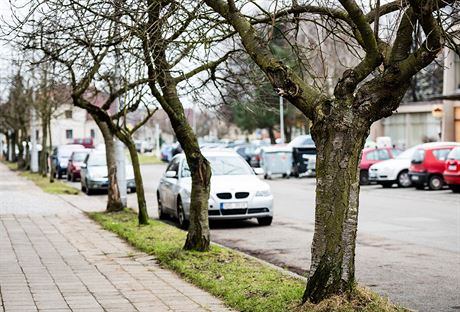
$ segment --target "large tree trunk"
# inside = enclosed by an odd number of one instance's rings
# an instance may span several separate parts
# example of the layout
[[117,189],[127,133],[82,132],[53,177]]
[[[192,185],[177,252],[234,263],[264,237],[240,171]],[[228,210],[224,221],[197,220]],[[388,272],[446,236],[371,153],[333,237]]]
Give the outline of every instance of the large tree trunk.
[[103,136],[105,145],[106,157],[108,176],[109,185],[108,186],[108,197],[106,209],[107,212],[111,212],[120,211],[124,209],[123,204],[121,200],[120,193],[117,180],[117,164],[115,154],[115,147],[114,138],[107,124],[98,120],[97,118],[94,118]]
[[138,223],[144,225],[148,224],[149,217],[148,216],[147,207],[146,203],[142,176],[141,172],[139,159],[135,144],[131,137],[128,137],[124,142],[128,149],[130,154],[135,178],[137,199],[138,203]]
[[340,115],[315,123],[312,129],[312,133],[317,149],[316,172],[317,177],[315,221],[315,230],[312,247],[312,259],[309,274],[309,278],[303,300],[316,303],[329,296],[348,292],[353,288],[355,280],[355,268],[354,264],[357,224],[359,200],[359,172],[358,167],[363,146],[368,135],[370,126],[368,121],[361,120],[351,112],[339,112]]

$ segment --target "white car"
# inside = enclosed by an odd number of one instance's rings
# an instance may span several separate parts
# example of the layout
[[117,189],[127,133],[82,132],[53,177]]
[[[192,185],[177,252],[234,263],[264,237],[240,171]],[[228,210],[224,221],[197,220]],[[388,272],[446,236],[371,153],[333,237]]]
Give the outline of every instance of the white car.
[[[257,218],[259,225],[271,225],[273,217],[273,197],[269,185],[258,177],[255,172],[263,175],[263,170],[259,168],[254,169],[250,167],[244,159],[234,151],[203,150],[203,154],[211,164],[212,172],[208,214],[210,220],[235,219],[244,219]],[[187,227],[190,214],[191,177],[185,155],[182,153],[175,156],[171,161],[160,181],[157,192],[158,210],[160,219],[164,218],[166,214],[175,217],[179,220],[179,225],[183,228]]]
[[390,187],[396,183],[400,187],[410,187],[412,183],[408,174],[408,170],[410,166],[412,157],[417,147],[413,147],[398,155],[396,158],[383,161],[377,163],[372,165],[369,169],[369,182],[376,182],[384,187]]

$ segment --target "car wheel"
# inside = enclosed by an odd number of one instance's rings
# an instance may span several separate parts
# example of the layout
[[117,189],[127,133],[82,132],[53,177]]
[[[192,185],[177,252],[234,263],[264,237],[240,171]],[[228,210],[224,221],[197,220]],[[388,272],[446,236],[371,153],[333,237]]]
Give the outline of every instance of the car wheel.
[[452,191],[452,192],[456,193],[460,193],[460,185],[449,185],[449,186]]
[[369,183],[368,171],[366,170],[361,170],[360,173],[359,181],[361,185],[368,185]]
[[130,188],[130,192],[132,193],[136,193],[136,188],[134,187],[132,188]]
[[442,177],[438,175],[432,175],[429,180],[429,184],[428,184],[430,189],[433,190],[440,190],[443,188],[444,182]]
[[271,225],[273,218],[274,217],[259,217],[261,218],[257,218],[257,220],[260,226],[267,226]]
[[70,173],[66,173],[68,174],[66,175],[67,181],[71,181],[71,178]]
[[81,185],[81,190],[82,192],[86,192],[86,188],[83,184],[82,182]]
[[186,230],[184,229],[188,229],[188,220],[186,220],[186,218],[184,210],[183,205],[180,198],[178,198],[177,203],[177,214],[179,225],[180,228]]
[[89,196],[93,194],[93,190],[88,187],[87,185],[88,185],[87,181],[86,181],[85,185],[86,183],[85,190],[87,195]]
[[71,178],[69,179],[73,182],[76,182],[76,178],[74,174],[71,174]]
[[392,182],[381,182],[382,187],[385,188],[391,188],[393,184]]
[[410,187],[412,184],[408,171],[404,170],[399,173],[397,177],[397,182],[399,187],[404,188]]
[[57,177],[58,179],[62,179],[62,174],[61,170],[58,170],[57,173]]
[[158,211],[158,215],[160,220],[165,220],[167,216],[166,215],[163,211],[163,209],[159,193],[157,193],[157,197]]

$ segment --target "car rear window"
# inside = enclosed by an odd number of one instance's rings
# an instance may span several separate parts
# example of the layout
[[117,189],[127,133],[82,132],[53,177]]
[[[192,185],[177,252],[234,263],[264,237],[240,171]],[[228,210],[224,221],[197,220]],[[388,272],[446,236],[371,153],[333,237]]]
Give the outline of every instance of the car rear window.
[[447,159],[454,160],[460,160],[460,147],[457,147],[455,148],[448,154]]
[[445,160],[447,159],[447,155],[450,153],[451,149],[436,149],[434,150],[433,151],[433,155],[434,155],[436,159],[441,160]]
[[425,151],[421,149],[419,149],[415,151],[412,157],[412,163],[423,163],[425,155]]

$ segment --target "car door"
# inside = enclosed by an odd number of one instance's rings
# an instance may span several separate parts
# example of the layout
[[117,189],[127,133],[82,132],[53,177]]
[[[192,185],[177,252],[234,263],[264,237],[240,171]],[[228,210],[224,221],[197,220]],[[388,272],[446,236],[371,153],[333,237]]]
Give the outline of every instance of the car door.
[[[165,173],[160,182],[159,191],[162,203],[164,208],[168,210],[175,210],[175,198],[174,191],[178,181],[178,177],[179,165],[180,160],[179,157],[175,157],[168,166]],[[166,171],[176,171],[176,177],[166,177]]]
[[88,169],[87,166],[88,160],[90,155],[88,154],[85,158],[85,159],[82,164],[80,171],[80,180],[81,184],[87,187],[85,183],[86,182],[87,170]]

